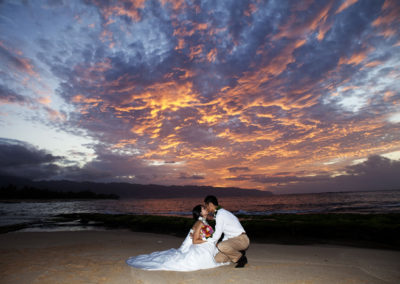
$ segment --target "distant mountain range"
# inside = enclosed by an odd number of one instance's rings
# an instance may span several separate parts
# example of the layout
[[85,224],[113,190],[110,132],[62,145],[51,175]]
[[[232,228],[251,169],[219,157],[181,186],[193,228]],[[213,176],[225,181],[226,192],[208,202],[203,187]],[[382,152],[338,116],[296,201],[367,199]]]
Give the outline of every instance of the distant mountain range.
[[34,181],[22,178],[9,176],[0,176],[0,187],[5,187],[11,184],[20,187],[26,186],[55,191],[69,191],[73,192],[90,191],[100,194],[113,194],[117,195],[121,198],[136,198],[140,199],[149,198],[168,198],[191,197],[197,197],[201,198],[211,194],[220,197],[258,197],[256,196],[264,197],[274,195],[270,192],[253,189],[244,189],[232,187],[223,187],[201,186],[190,185],[180,186],[168,186],[151,184],[147,185],[124,183],[109,183],[87,182],[80,182],[63,180],[59,181]]

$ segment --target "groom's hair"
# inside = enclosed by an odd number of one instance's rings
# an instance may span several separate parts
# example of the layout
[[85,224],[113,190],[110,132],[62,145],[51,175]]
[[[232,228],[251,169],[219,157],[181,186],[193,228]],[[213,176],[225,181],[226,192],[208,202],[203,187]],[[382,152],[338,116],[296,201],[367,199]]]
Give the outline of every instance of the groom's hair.
[[192,211],[193,217],[194,220],[198,220],[198,219],[201,215],[201,211],[202,207],[201,205],[198,205],[194,207]]
[[205,204],[212,203],[216,206],[218,206],[218,201],[216,197],[212,195],[208,195],[204,200]]

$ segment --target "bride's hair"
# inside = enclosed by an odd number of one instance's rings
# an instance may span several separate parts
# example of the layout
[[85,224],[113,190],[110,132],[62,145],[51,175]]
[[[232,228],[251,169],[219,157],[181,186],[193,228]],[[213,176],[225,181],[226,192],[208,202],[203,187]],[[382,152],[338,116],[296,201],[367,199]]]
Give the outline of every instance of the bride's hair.
[[194,207],[192,211],[193,217],[194,220],[198,220],[198,219],[201,215],[202,206],[200,205],[198,205]]

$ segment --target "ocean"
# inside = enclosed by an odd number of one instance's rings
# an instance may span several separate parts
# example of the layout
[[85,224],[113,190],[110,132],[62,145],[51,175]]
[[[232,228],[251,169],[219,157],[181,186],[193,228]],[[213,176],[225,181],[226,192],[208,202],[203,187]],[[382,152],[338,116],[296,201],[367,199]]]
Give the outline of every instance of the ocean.
[[[127,214],[140,214],[182,216],[191,216],[191,211],[194,206],[204,203],[201,198],[177,198],[173,199],[135,199],[108,200],[72,201],[0,202],[0,226],[20,224],[29,224],[25,231],[84,230],[95,229],[89,225],[85,226],[78,223],[60,223],[53,218],[59,214],[80,213]],[[220,205],[235,214],[254,215],[289,214],[303,214],[324,213],[328,214],[341,213],[356,213],[360,214],[381,213],[400,213],[400,190],[393,191],[351,192],[307,194],[275,195],[264,197],[225,197],[219,199]]]

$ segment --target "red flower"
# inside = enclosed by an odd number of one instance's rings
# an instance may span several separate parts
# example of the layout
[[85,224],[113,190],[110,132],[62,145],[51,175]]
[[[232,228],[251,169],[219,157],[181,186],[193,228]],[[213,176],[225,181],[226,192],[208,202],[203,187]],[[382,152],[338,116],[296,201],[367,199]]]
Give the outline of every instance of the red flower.
[[213,230],[211,226],[207,225],[203,225],[201,228],[200,232],[201,236],[204,240],[204,238],[206,239],[211,237],[214,231]]

